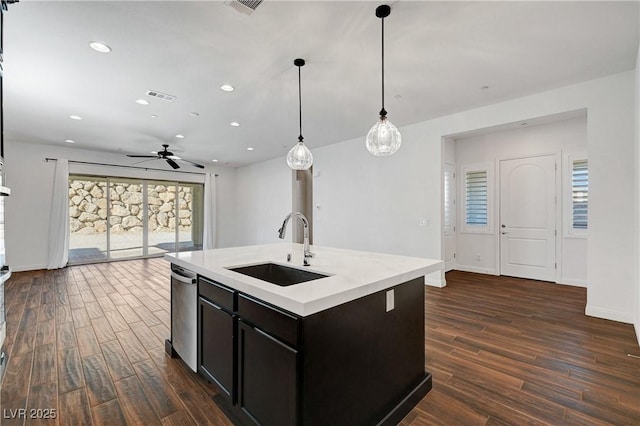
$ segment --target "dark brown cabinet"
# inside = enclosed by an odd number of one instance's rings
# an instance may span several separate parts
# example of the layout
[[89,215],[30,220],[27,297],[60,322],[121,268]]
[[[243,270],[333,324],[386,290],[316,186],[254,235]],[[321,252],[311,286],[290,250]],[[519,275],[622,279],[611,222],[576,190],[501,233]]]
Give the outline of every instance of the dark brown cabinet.
[[259,329],[239,320],[238,329],[239,333],[238,372],[238,406],[258,424],[267,425],[297,425],[298,407],[298,375],[299,353],[296,349],[289,346]]
[[[431,388],[431,375],[424,370],[424,281],[418,278],[398,285],[304,317],[297,315],[204,277],[199,277],[198,354],[198,370],[201,375],[218,386],[228,397],[221,406],[239,424],[254,424],[266,426],[317,425],[352,426],[377,424],[396,425]],[[394,292],[395,304],[392,310],[387,309],[387,292]]]
[[[212,281],[200,277],[198,281],[199,289],[198,314],[198,371],[207,379],[214,382],[235,402],[236,322],[233,312],[233,301],[235,296],[233,291]],[[226,309],[231,308],[231,312]]]

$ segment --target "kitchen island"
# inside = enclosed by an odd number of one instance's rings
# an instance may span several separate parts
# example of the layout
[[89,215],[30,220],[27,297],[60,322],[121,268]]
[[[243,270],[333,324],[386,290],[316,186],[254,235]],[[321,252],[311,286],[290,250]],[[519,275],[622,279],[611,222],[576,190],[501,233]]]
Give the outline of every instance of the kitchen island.
[[431,388],[431,375],[424,370],[424,275],[441,269],[442,261],[314,246],[310,266],[303,267],[302,244],[277,244],[166,254],[165,258],[173,264],[196,273],[198,277],[197,354],[198,373],[218,386],[239,418],[251,423],[270,425],[302,424],[307,425],[352,425],[397,424]]

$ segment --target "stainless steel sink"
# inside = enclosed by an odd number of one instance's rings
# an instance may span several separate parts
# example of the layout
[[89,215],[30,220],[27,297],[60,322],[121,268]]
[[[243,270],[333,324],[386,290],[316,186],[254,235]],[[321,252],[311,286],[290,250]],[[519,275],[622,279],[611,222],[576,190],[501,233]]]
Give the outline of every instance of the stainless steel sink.
[[328,277],[328,275],[288,267],[273,263],[264,263],[255,265],[233,268],[228,268],[229,270],[253,277],[280,286],[287,286]]

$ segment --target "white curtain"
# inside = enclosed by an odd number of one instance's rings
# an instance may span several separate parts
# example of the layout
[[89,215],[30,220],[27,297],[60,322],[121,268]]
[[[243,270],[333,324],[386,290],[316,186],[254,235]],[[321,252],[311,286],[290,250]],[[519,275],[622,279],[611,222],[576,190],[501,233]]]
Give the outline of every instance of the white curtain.
[[69,165],[67,159],[58,159],[56,163],[53,185],[52,201],[49,227],[48,250],[48,269],[55,269],[65,267],[68,260],[69,238],[69,219],[68,206],[69,200],[68,196],[69,192]]
[[206,173],[204,181],[204,215],[203,238],[203,249],[206,250],[215,248],[216,226],[217,221],[216,218],[216,178],[214,174],[210,173]]

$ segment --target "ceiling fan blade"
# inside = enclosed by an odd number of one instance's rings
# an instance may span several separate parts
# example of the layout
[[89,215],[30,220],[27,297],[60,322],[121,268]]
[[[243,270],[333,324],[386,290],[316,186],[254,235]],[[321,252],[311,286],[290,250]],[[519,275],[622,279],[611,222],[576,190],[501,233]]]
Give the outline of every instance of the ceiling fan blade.
[[203,169],[204,169],[204,166],[200,164],[189,161],[190,160],[183,160],[185,159],[181,160],[182,161],[189,163],[198,168]]
[[136,158],[160,158],[156,155],[131,155],[127,154],[127,157]]
[[143,163],[154,160],[159,159],[154,157],[155,158],[151,158],[145,159],[141,161],[138,161],[131,164],[134,165],[135,165]]
[[174,169],[177,169],[181,167],[174,161],[168,158],[166,158],[167,163]]

